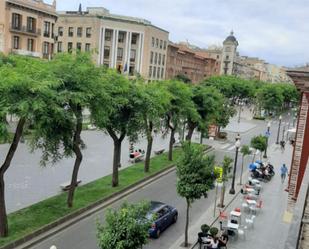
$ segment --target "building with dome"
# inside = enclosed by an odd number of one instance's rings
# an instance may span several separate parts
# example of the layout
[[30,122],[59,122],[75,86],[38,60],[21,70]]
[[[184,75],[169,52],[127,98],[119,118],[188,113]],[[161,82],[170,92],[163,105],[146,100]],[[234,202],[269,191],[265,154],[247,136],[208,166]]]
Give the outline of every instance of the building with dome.
[[233,31],[231,31],[230,35],[224,40],[223,45],[222,55],[221,59],[221,63],[220,74],[223,75],[232,75],[233,73],[233,69],[235,61],[236,61],[237,53],[238,42],[234,35]]

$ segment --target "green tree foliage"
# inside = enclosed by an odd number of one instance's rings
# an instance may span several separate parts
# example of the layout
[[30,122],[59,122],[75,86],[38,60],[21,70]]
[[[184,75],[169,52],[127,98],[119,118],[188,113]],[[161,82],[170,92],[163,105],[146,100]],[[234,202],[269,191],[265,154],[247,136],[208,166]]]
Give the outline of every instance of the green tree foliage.
[[97,91],[91,105],[92,118],[96,126],[108,133],[113,140],[114,144],[113,169],[112,186],[116,187],[119,184],[118,169],[121,165],[121,147],[123,139],[128,136],[132,142],[137,139],[138,135],[142,128],[142,122],[140,112],[144,104],[139,91],[137,83],[133,81],[130,81],[123,76],[117,73],[116,71],[108,69],[109,70],[103,70],[100,90]]
[[44,111],[49,103],[45,101],[54,94],[51,88],[57,86],[57,83],[54,79],[47,65],[47,63],[40,60],[27,57],[13,56],[6,57],[1,58],[0,75],[0,113],[1,131],[0,136],[6,136],[8,127],[6,120],[6,115],[11,114],[17,116],[19,119],[15,130],[13,139],[6,156],[0,168],[0,236],[4,237],[8,235],[8,227],[4,194],[5,190],[4,179],[4,175],[11,165],[11,163],[22,135],[26,123],[31,123],[32,118],[35,114]]
[[290,104],[294,105],[299,103],[300,95],[295,86],[295,85],[287,83],[281,83],[279,84],[275,84],[275,87],[281,88],[282,89],[283,101],[286,108],[290,107]]
[[187,75],[183,74],[179,74],[175,76],[174,80],[179,81],[181,81],[185,83],[191,83],[191,80]]
[[221,190],[220,201],[219,205],[222,209],[224,206],[224,199],[226,187],[226,182],[229,180],[230,176],[231,168],[232,168],[231,164],[233,161],[234,160],[227,156],[225,156],[223,161],[222,164],[222,186]]
[[229,123],[230,118],[234,116],[236,114],[236,110],[232,104],[231,106],[227,100],[228,99],[224,99],[224,103],[218,107],[217,113],[218,113],[217,117],[216,118],[216,123],[218,127],[219,133],[221,128],[225,128]]
[[283,90],[279,87],[274,84],[265,84],[257,91],[256,96],[259,107],[265,110],[269,113],[272,112],[276,112],[280,111],[283,105],[284,98],[283,95]]
[[186,137],[186,141],[191,141],[192,136],[194,131],[197,127],[202,131],[206,131],[210,124],[214,124],[218,120],[221,115],[220,111],[224,103],[224,97],[216,88],[208,86],[194,85],[192,88],[192,99],[196,112],[188,112],[187,127],[188,125],[188,133]]
[[152,147],[153,139],[153,133],[154,129],[159,131],[161,128],[161,120],[164,116],[167,109],[169,109],[170,101],[170,96],[166,89],[162,84],[158,82],[154,82],[150,84],[146,84],[143,82],[137,85],[140,92],[141,101],[143,104],[139,111],[140,119],[142,123],[142,133],[146,134],[147,142],[147,146],[144,171],[147,172],[149,171],[150,163],[150,159]]
[[186,199],[187,206],[186,213],[185,240],[184,245],[188,247],[188,236],[189,214],[189,210],[190,206],[194,201],[203,197],[207,198],[207,193],[211,187],[214,183],[216,176],[214,169],[214,156],[208,156],[204,155],[202,146],[189,143],[190,142],[184,142],[182,147],[183,151],[183,155],[177,163],[176,165],[177,173],[177,191],[180,196]]
[[267,147],[267,138],[265,136],[260,135],[253,137],[251,140],[250,146],[255,149],[260,151],[261,153],[264,152]]
[[192,100],[192,92],[189,86],[182,82],[176,81],[168,81],[163,83],[167,90],[170,96],[170,102],[169,107],[166,112],[165,119],[167,127],[171,132],[170,136],[169,149],[168,159],[172,162],[172,157],[173,145],[175,141],[175,132],[179,127],[181,120],[185,120],[189,115],[192,117],[196,117],[197,113]]
[[100,249],[108,249],[112,248],[117,249],[135,249],[140,248],[148,242],[148,238],[149,236],[148,231],[151,224],[151,220],[147,219],[147,214],[150,208],[149,203],[143,202],[134,205],[126,203],[122,204],[122,205],[119,211],[117,211],[110,209],[107,211],[105,225],[101,224],[97,224],[97,236]]
[[58,54],[50,64],[53,73],[56,79],[62,83],[57,89],[58,98],[57,96],[55,107],[51,105],[46,111],[46,114],[42,113],[40,118],[45,120],[41,123],[35,123],[36,128],[36,142],[33,143],[34,147],[43,149],[43,161],[47,160],[51,157],[55,162],[62,157],[60,150],[62,149],[60,145],[64,146],[63,152],[66,157],[75,153],[75,161],[72,174],[70,187],[67,202],[69,208],[73,206],[74,193],[77,183],[78,173],[83,157],[82,150],[85,146],[81,138],[83,118],[82,111],[90,106],[90,103],[98,87],[98,83],[100,75],[99,71],[92,61],[90,54],[84,53],[77,53],[75,54]]

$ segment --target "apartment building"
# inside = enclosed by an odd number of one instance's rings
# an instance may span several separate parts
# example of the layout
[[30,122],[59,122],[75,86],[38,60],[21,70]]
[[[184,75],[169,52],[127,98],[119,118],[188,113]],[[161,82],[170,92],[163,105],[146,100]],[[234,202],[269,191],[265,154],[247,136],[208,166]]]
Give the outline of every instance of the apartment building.
[[168,46],[167,59],[166,79],[171,79],[178,75],[184,75],[188,77],[193,83],[197,83],[202,81],[202,80],[211,76],[215,75],[216,60],[212,58],[206,57],[205,54],[199,51],[195,51],[196,47],[192,45],[183,43],[175,44],[170,42]]
[[43,2],[43,0],[0,0],[0,52],[3,52],[4,54],[13,53],[49,59],[51,59],[54,52],[54,45],[55,41],[54,32],[55,23],[57,19],[56,10],[56,1],[51,5]]
[[79,50],[84,51],[94,51],[94,59],[98,65],[104,65],[110,68],[117,69],[118,72],[132,76],[138,74],[148,80],[160,80],[165,78],[167,46],[169,33],[162,29],[153,25],[147,20],[138,18],[111,14],[107,9],[100,7],[88,7],[86,11],[82,11],[81,6],[78,11],[72,11],[58,12],[57,33],[57,52],[67,52]]

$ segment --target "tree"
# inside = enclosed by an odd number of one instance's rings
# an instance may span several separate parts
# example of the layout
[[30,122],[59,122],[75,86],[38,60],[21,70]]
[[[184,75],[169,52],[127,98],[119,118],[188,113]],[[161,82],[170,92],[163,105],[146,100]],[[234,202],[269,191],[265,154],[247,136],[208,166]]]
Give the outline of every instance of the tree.
[[242,161],[241,170],[240,181],[240,185],[242,185],[242,177],[243,173],[244,159],[246,156],[251,154],[250,147],[247,145],[243,145],[241,148],[240,152],[242,153]]
[[268,113],[280,111],[283,105],[284,98],[283,95],[282,89],[272,84],[265,84],[257,91],[256,96],[257,102],[259,107],[266,110]]
[[8,226],[5,201],[5,191],[4,176],[10,166],[16,151],[26,123],[30,123],[33,115],[45,109],[47,105],[45,101],[51,94],[51,87],[57,84],[47,67],[47,63],[40,60],[27,57],[14,56],[10,56],[4,60],[3,59],[0,67],[0,124],[0,137],[4,137],[7,136],[9,127],[6,121],[6,115],[11,114],[17,116],[19,120],[15,129],[14,136],[6,156],[0,168],[0,236],[4,237],[8,236]]
[[216,119],[222,114],[217,111],[223,106],[224,98],[216,88],[207,86],[196,85],[191,88],[192,90],[192,99],[196,112],[188,112],[187,127],[188,125],[188,133],[186,137],[186,141],[191,141],[192,136],[194,131],[198,126],[201,131],[207,130],[209,124],[215,123]]
[[231,164],[233,161],[234,160],[227,156],[225,156],[223,161],[222,164],[222,185],[220,199],[219,207],[223,208],[224,207],[224,203],[225,189],[226,188],[225,184],[228,180],[230,177],[229,173],[230,173],[232,167]]
[[251,139],[251,141],[250,146],[255,149],[260,151],[260,152],[262,156],[262,152],[264,152],[266,150],[267,146],[267,138],[265,136],[259,135],[260,136],[256,136]]
[[191,83],[192,81],[191,80],[187,75],[183,74],[179,74],[177,75],[176,75],[174,79],[178,81],[181,81],[185,83]]
[[101,84],[101,88],[97,90],[94,98],[91,104],[91,110],[92,118],[96,126],[108,133],[113,140],[114,144],[113,165],[112,186],[115,187],[119,185],[118,169],[121,165],[121,146],[123,141],[126,136],[130,137],[130,141],[135,141],[142,126],[140,111],[143,105],[142,99],[136,82],[130,81],[123,76],[117,73],[116,71],[108,69],[108,70],[103,69]]
[[[66,109],[68,113],[66,117],[70,116],[73,120],[67,123],[68,127],[73,123],[73,130],[71,140],[71,142],[63,143],[69,147],[65,147],[65,155],[75,154],[75,161],[72,174],[70,187],[67,200],[68,207],[72,207],[73,205],[74,194],[77,183],[78,173],[83,157],[82,150],[85,146],[81,138],[83,118],[82,112],[84,108],[88,108],[91,100],[98,89],[99,70],[95,66],[91,59],[91,55],[87,53],[78,53],[74,54],[58,54],[51,63],[51,67],[54,74],[57,79],[62,82],[61,86],[57,89],[62,108]],[[67,128],[68,134],[66,136],[71,132]]]
[[183,151],[183,155],[177,163],[176,165],[177,173],[177,191],[180,196],[186,199],[187,208],[186,209],[186,214],[185,237],[184,246],[187,247],[188,245],[188,236],[189,216],[189,212],[190,206],[194,201],[203,197],[207,198],[207,193],[211,187],[214,183],[216,176],[214,169],[214,156],[208,156],[204,155],[202,146],[189,143],[190,142],[184,142],[182,147]]
[[173,145],[175,141],[175,133],[179,126],[182,120],[187,119],[188,115],[195,116],[196,114],[196,110],[192,101],[192,94],[191,90],[189,86],[182,82],[176,81],[168,81],[163,83],[167,90],[170,95],[170,102],[169,107],[166,112],[165,119],[167,127],[171,132],[170,136],[169,149],[168,158],[171,162],[172,160]]
[[217,111],[219,115],[217,115],[216,119],[216,123],[218,127],[218,133],[220,132],[221,128],[225,128],[229,123],[230,118],[234,116],[236,113],[236,111],[234,107],[228,103],[229,102],[225,99],[223,104],[221,105]]
[[153,130],[156,129],[158,130],[161,129],[161,119],[163,118],[166,111],[169,107],[170,100],[170,96],[166,90],[163,85],[158,82],[149,84],[142,83],[138,85],[138,88],[141,92],[140,97],[141,95],[143,105],[141,106],[139,114],[142,117],[138,118],[142,121],[143,132],[146,134],[147,142],[147,147],[145,160],[144,167],[144,172],[149,172],[151,151],[152,151],[153,135]]
[[150,203],[142,202],[134,205],[126,203],[122,204],[122,205],[119,211],[109,209],[106,214],[105,225],[99,224],[97,226],[97,236],[100,249],[108,249],[112,248],[119,249],[133,249],[140,248],[148,242],[148,238],[149,236],[148,231],[152,221],[146,217],[150,207],[149,204]]

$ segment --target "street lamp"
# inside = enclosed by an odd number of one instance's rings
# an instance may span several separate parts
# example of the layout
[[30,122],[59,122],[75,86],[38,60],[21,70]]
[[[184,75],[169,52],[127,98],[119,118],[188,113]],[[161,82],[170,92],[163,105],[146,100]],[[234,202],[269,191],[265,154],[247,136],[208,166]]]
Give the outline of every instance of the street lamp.
[[279,124],[277,136],[276,144],[279,144],[279,136],[281,124],[282,117],[280,114],[279,119]]
[[267,158],[267,153],[268,141],[270,134],[271,121],[270,123],[269,121],[267,125],[267,130],[265,134],[266,138],[266,147],[264,153],[263,158]]
[[236,168],[237,164],[238,152],[241,145],[240,140],[241,139],[237,139],[236,144],[235,142],[236,150],[235,159],[234,164],[233,175],[231,188],[229,192],[231,194],[235,194],[234,183],[235,185],[235,180]]
[[287,126],[283,126],[282,135],[282,141],[284,141],[285,127]]

